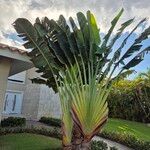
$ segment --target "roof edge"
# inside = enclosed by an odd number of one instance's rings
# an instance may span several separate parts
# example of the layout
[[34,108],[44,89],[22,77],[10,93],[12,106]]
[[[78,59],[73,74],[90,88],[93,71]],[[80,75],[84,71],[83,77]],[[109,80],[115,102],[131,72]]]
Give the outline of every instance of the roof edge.
[[0,43],[0,56],[9,58],[18,60],[31,63],[29,56],[27,56],[28,52],[14,47],[9,46],[5,44]]

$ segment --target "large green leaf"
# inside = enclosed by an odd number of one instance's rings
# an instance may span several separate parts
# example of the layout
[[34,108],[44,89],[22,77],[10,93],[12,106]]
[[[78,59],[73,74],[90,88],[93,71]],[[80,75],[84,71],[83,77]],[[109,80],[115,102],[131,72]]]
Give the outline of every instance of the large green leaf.
[[[130,37],[139,26],[143,24],[146,20],[145,18],[141,20],[132,30],[128,35],[123,41],[120,46],[116,51],[116,52],[120,52],[119,53],[118,59],[120,57],[121,51],[126,45],[128,40]],[[124,61],[124,57],[129,54],[127,53],[129,52],[130,53],[129,57],[130,56],[135,52],[132,50],[132,46],[136,45],[137,43],[134,42],[132,45],[120,59],[116,64],[118,65],[118,64],[123,62]],[[133,50],[137,51],[140,49],[136,50],[135,49]]]
[[121,9],[119,13],[117,15],[111,22],[111,27],[108,32],[105,36],[104,39],[105,41],[103,43],[105,46],[107,44],[110,37],[116,25],[122,14],[124,10],[125,9]]
[[99,45],[101,41],[100,40],[100,34],[99,36],[100,33],[95,19],[94,15],[89,11],[87,11],[87,18],[90,34],[90,40],[92,44],[95,43],[93,44]]
[[86,52],[85,47],[84,38],[82,33],[80,29],[78,29],[72,17],[69,18],[71,24],[72,30],[73,28],[74,37],[76,41],[79,52],[80,55],[82,55],[82,57],[87,59],[87,55],[86,57],[85,53],[86,55],[85,50]]
[[145,53],[146,53],[150,51],[150,46],[146,48],[139,53],[131,60],[122,68],[127,69],[128,69],[135,66],[141,62],[142,61],[143,61]]
[[[122,14],[124,10],[125,9],[121,9],[117,15],[118,16],[114,16],[116,17],[111,21],[111,26],[107,34],[105,35],[104,40],[102,44],[101,49],[105,49],[107,46],[107,44],[114,29],[116,25]],[[108,55],[109,51],[104,52],[107,53],[104,55]]]
[[87,57],[89,52],[90,46],[90,42],[89,35],[90,37],[89,33],[90,35],[89,31],[88,22],[85,16],[82,12],[78,12],[80,13],[77,13],[77,16],[80,27],[81,30],[83,35],[85,47],[85,53]]
[[[107,46],[108,42],[115,27],[122,14],[124,10],[122,8],[120,11],[111,22],[111,26],[110,29],[109,29],[107,34],[105,35],[102,43],[101,46],[96,52],[97,55],[100,56],[100,60],[98,61],[100,61],[99,65],[100,63],[100,67],[101,71],[103,67],[105,67],[106,62],[107,64],[107,59],[108,55],[112,52],[112,47],[117,39],[118,38],[120,37],[122,32],[123,32],[124,29],[123,28],[119,31],[121,32],[119,34],[118,32],[114,39],[110,42],[109,46]],[[105,72],[108,72],[110,69],[109,70],[110,66],[109,64],[108,67]],[[105,73],[101,79],[107,75],[107,73]],[[111,61],[111,65],[112,63],[114,61]]]
[[131,24],[133,24],[131,23],[135,20],[134,19],[130,19],[127,21],[122,24],[121,23],[121,27],[122,28],[118,29],[118,31],[114,37],[112,39],[108,47],[110,47],[112,50],[112,48],[117,40],[120,38],[124,30]]

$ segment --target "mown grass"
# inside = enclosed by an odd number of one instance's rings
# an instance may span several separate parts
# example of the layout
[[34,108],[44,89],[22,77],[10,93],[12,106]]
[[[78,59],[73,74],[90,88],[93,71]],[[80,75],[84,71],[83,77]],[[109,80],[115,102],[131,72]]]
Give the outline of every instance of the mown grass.
[[17,134],[10,134],[2,136],[0,136],[0,150],[53,150],[57,149],[61,147],[61,141],[57,140],[59,139],[51,138],[46,136],[33,134],[25,133],[19,133]]
[[124,120],[120,119],[109,119],[105,127],[104,126],[104,131],[109,132],[116,132],[122,134],[128,134],[132,135],[141,140],[148,141],[150,141],[150,127],[149,127],[145,124],[137,122]]

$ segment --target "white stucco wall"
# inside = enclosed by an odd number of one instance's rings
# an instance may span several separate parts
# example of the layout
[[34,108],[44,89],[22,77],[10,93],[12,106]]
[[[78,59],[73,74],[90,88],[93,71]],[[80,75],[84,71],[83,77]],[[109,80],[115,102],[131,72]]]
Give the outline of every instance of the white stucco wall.
[[51,89],[46,86],[47,85],[32,84],[31,80],[30,79],[40,76],[39,74],[34,71],[37,69],[33,68],[26,71],[26,78],[24,83],[8,82],[7,89],[7,90],[16,91],[21,91],[23,92],[23,96],[22,105],[21,114],[20,114],[16,116],[24,117],[31,120],[35,120],[39,119],[43,116],[60,118],[61,114],[61,111],[59,98],[58,94],[54,94],[56,93]]
[[38,117],[37,117],[38,119],[43,116],[51,117],[60,118],[61,114],[61,111],[59,98],[58,94],[54,94],[56,93],[51,89],[44,85],[41,85],[40,88],[40,97],[38,111]]
[[41,118],[43,116],[51,117],[55,117],[60,118],[61,114],[60,103],[58,94],[54,94],[56,93],[51,89],[47,87],[49,86],[44,85],[34,84],[31,83],[30,79],[41,76],[39,74],[34,71],[37,69],[33,68],[28,70],[27,70],[25,86],[23,102],[22,109],[22,115],[26,117],[28,119],[36,120]]
[[22,115],[26,118],[32,120],[36,120],[37,118],[38,112],[38,108],[40,96],[40,85],[36,84],[32,84],[31,80],[29,80],[35,77],[40,76],[35,72],[35,68],[33,68],[26,71],[26,76],[25,85],[24,94],[22,108]]
[[35,120],[37,119],[38,111],[38,107],[40,95],[40,86],[38,85],[32,84],[28,84],[28,86],[27,84],[24,92],[24,95],[22,107],[22,115],[28,119],[31,120]]
[[6,89],[7,85],[7,80],[9,73],[11,65],[11,61],[9,59],[1,58],[0,59],[0,121],[1,121],[3,109],[4,102]]

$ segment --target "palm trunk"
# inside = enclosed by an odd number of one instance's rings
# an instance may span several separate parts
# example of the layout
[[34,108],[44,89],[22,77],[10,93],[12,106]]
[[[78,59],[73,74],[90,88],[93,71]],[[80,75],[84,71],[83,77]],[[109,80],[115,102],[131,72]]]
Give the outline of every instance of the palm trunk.
[[76,146],[73,150],[91,150],[91,146],[90,142],[82,142],[81,144]]
[[73,130],[72,145],[72,150],[90,150],[90,142],[84,141],[84,138],[82,134],[81,135],[81,131],[80,128],[76,125],[74,123]]
[[84,139],[83,134],[82,136],[80,128],[76,125],[74,123],[72,134],[73,132],[72,136],[72,140],[71,145],[69,145],[65,146],[64,144],[63,149],[64,150],[91,150],[91,144],[89,143],[91,143],[88,139],[88,141]]
[[63,146],[63,150],[72,150],[72,145],[68,146]]
[[72,150],[91,150],[91,146],[90,142],[85,142],[87,143],[83,142],[81,144],[75,145],[73,143],[72,148]]
[[72,144],[71,146],[65,146],[64,145],[63,150],[91,150],[91,147],[90,142],[86,142],[85,144],[84,142],[78,145],[76,145]]
[[83,142],[81,145],[80,150],[91,150],[91,146],[90,142]]

